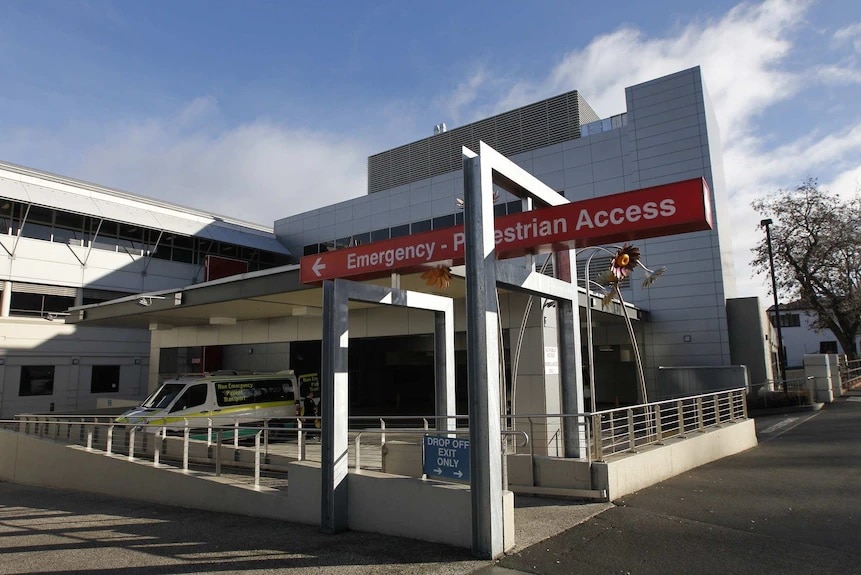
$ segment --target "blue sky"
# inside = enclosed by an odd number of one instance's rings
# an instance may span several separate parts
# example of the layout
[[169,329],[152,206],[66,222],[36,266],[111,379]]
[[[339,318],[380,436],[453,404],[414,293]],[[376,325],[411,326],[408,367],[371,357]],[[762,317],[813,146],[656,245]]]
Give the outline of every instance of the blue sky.
[[700,64],[720,125],[731,210],[738,294],[766,296],[766,275],[754,276],[748,265],[751,247],[762,235],[750,201],[768,192],[794,186],[813,175],[827,188],[849,197],[861,189],[861,5],[856,0],[731,2],[654,1],[601,2],[503,0],[462,2],[198,1],[6,0],[0,3],[0,134],[0,159],[259,223],[365,194],[366,156],[430,135],[435,124],[445,121],[449,128],[577,88],[602,118],[624,112],[624,87]]

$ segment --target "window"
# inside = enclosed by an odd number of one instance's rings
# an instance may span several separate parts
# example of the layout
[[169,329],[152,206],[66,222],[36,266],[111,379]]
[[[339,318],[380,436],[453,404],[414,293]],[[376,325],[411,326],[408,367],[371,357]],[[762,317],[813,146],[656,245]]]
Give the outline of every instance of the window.
[[22,366],[21,369],[19,396],[49,395],[53,395],[54,371],[54,366]]
[[836,341],[821,341],[820,346],[819,353],[826,354],[838,354],[838,346]]
[[391,237],[394,238],[410,235],[410,227],[408,223],[403,225],[395,226],[391,228]]
[[198,384],[189,387],[181,397],[177,401],[173,408],[171,408],[170,412],[174,412],[191,408],[196,407],[205,403],[207,395],[207,384]]
[[184,387],[184,384],[174,383],[176,384],[165,384],[145,400],[142,404],[142,407],[154,409],[165,409],[181,391]]
[[455,219],[453,214],[449,215],[437,217],[433,219],[433,229],[437,230],[442,229],[449,227],[454,226],[455,222],[454,221]]
[[379,241],[386,240],[390,238],[390,233],[389,228],[384,228],[371,232],[371,241],[374,242]]
[[289,401],[294,399],[294,387],[292,379],[275,379],[271,380],[233,381],[220,381],[215,383],[216,400],[219,406],[226,406],[245,405],[257,403],[263,403]]
[[57,211],[55,214],[55,220],[53,232],[53,242],[67,243],[79,246],[83,245],[84,235],[84,216]]
[[22,236],[30,238],[50,241],[52,232],[52,210],[45,208],[34,206],[30,209],[23,227]]
[[92,365],[91,382],[91,393],[115,393],[119,391],[120,365]]
[[411,232],[413,234],[432,230],[432,224],[431,220],[422,220],[424,221],[415,222],[411,224]]
[[35,293],[19,292],[13,291],[10,300],[10,315],[17,316],[28,315],[43,316],[49,313],[56,312],[64,312],[75,304],[75,298],[64,296]]
[[[780,327],[801,327],[800,314],[794,313],[780,313]],[[773,327],[777,327],[776,319],[776,315],[771,315],[771,322]]]

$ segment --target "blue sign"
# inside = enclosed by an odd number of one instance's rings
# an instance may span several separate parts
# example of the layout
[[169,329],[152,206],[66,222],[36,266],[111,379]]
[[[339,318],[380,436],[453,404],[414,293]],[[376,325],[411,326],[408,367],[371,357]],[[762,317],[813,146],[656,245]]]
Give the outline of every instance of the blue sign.
[[469,463],[470,457],[469,440],[450,437],[425,435],[423,445],[423,472],[430,478],[443,478],[464,481],[470,481],[470,468]]

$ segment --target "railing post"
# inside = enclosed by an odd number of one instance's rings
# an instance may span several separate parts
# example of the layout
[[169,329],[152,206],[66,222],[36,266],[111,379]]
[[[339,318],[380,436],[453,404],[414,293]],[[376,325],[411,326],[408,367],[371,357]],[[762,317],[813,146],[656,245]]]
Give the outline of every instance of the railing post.
[[704,427],[703,406],[702,397],[696,397],[696,406],[698,426],[698,432],[704,432]]
[[[734,422],[738,419],[736,417],[735,400],[734,398],[735,392],[731,391],[727,393],[729,412],[729,418],[730,422]],[[743,397],[744,392],[741,392]]]
[[684,400],[677,400],[678,424],[678,432],[680,437],[685,437],[686,433],[684,419]]
[[86,449],[91,452],[93,445],[93,427],[91,424],[86,426],[87,441],[86,442]]
[[164,441],[159,432],[154,435],[153,460],[153,466],[158,468],[160,461],[160,453],[163,447]]
[[656,403],[655,408],[655,418],[656,440],[656,444],[663,445],[663,437],[661,416],[661,412],[660,405]]
[[385,444],[385,435],[386,425],[385,421],[381,418],[380,420],[380,424],[381,430],[383,430],[380,435],[380,444],[382,448]]
[[207,418],[207,448],[211,447],[212,445],[212,420],[211,418]]
[[529,436],[530,440],[529,442],[530,454],[531,484],[534,486],[536,482],[537,473],[536,472],[537,466],[535,458],[535,444],[534,425],[532,417],[528,417],[529,429]]
[[114,425],[110,425],[108,428],[107,435],[106,450],[106,454],[110,455],[112,452],[112,447],[113,435]]
[[222,432],[220,427],[216,434],[215,457],[216,472],[216,476],[221,476],[221,449],[220,449],[222,442]]
[[234,429],[233,446],[235,450],[238,450],[239,446],[238,440],[239,436],[239,424],[238,419],[234,419]]
[[741,393],[741,401],[742,405],[743,417],[744,419],[748,419],[748,413],[746,401],[746,397],[743,391],[739,393]]
[[719,398],[718,394],[714,394],[712,404],[713,402],[713,407],[715,414],[715,425],[719,427],[721,424],[720,409],[719,402]]
[[354,443],[355,441],[355,471],[359,471],[361,468],[361,433],[358,433],[355,438]]
[[261,461],[260,452],[261,436],[262,432],[257,432],[255,435],[255,449],[254,472],[254,483],[255,487],[259,487],[260,481],[260,469]]
[[603,438],[601,426],[601,414],[592,414],[593,440],[595,447],[595,461],[603,461]]
[[269,443],[269,430],[268,419],[264,419],[264,429],[263,433],[264,445],[264,457],[266,462],[269,463],[269,455],[268,451]]
[[187,420],[185,420],[185,425],[183,435],[183,471],[188,472],[189,452],[189,447],[190,431]]
[[305,436],[303,428],[303,423],[301,419],[297,419],[297,461],[304,461],[306,456],[305,449]]
[[627,409],[628,434],[629,448],[630,451],[635,451],[636,443],[635,438],[634,417],[632,409]]
[[135,427],[133,426],[129,428],[128,439],[129,437],[128,458],[129,462],[134,460],[135,440]]

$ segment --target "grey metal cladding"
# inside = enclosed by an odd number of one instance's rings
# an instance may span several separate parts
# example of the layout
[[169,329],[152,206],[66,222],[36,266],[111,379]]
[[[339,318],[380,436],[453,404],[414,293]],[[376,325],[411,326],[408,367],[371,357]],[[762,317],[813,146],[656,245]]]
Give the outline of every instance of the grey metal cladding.
[[581,121],[594,121],[600,119],[576,90],[561,95],[423,139],[400,147],[373,155],[368,158],[368,193],[373,193],[461,169],[463,145],[477,151],[479,141],[484,141],[505,155],[510,156],[578,138],[581,134]]

